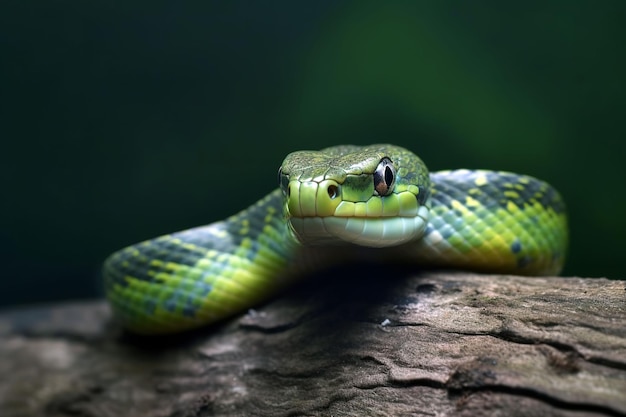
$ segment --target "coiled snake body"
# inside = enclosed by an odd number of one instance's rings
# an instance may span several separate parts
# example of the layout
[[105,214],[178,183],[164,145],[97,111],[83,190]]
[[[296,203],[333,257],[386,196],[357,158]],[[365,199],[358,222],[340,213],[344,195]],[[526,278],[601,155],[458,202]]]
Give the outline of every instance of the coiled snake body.
[[222,221],[160,237],[130,246],[111,255],[103,264],[106,293],[115,313],[129,330],[141,333],[164,333],[181,331],[215,322],[258,304],[298,278],[304,270],[349,260],[378,259],[384,262],[414,262],[419,265],[527,275],[558,274],[563,266],[568,237],[565,207],[557,191],[546,183],[531,177],[512,173],[477,170],[461,170],[430,173],[418,157],[404,148],[384,144],[362,147],[346,145],[318,151],[298,151],[287,156],[279,171],[279,188],[245,210]]

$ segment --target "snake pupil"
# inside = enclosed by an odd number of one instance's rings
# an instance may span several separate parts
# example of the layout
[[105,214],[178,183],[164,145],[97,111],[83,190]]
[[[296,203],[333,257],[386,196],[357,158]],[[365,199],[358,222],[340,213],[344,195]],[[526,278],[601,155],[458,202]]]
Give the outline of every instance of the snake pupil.
[[394,175],[392,171],[389,167],[390,166],[386,166],[385,169],[385,182],[388,188],[390,188],[393,182],[394,176]]

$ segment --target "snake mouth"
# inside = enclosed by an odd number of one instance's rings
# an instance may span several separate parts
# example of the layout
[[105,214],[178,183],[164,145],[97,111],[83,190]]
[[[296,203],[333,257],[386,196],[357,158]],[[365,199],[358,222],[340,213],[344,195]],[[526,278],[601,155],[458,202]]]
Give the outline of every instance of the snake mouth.
[[354,201],[346,199],[350,194],[342,191],[341,185],[331,180],[318,181],[291,181],[286,193],[285,214],[292,235],[302,244],[310,246],[352,244],[369,247],[383,247],[399,245],[417,239],[423,235],[429,220],[429,208],[425,205],[420,205],[417,195],[419,191],[416,187],[398,191],[385,196],[374,195],[370,194],[366,200]]
[[428,209],[424,206],[419,209],[419,215],[412,217],[364,218],[358,217],[304,217],[296,218],[292,216],[289,220],[289,225],[294,237],[303,244],[314,246],[334,244],[352,244],[369,247],[385,247],[399,245],[417,239],[422,236],[428,223]]

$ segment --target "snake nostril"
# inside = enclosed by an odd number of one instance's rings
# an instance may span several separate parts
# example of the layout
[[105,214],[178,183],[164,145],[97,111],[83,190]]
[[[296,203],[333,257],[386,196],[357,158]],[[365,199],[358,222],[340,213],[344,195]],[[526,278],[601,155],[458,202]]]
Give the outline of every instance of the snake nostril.
[[328,185],[327,191],[330,198],[331,199],[335,199],[338,195],[339,194],[339,190],[337,186],[335,185],[330,185],[329,187]]

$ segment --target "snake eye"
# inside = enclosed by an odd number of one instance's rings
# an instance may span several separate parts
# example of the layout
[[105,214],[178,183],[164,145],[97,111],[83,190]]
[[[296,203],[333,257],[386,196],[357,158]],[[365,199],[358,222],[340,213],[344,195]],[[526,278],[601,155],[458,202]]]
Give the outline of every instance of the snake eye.
[[385,157],[386,158],[382,158],[374,174],[374,188],[377,195],[382,196],[386,196],[392,193],[395,183],[395,168],[392,162],[389,158]]
[[285,195],[288,195],[289,183],[289,179],[288,175],[283,173],[282,166],[281,166],[278,171],[278,184],[281,189]]

